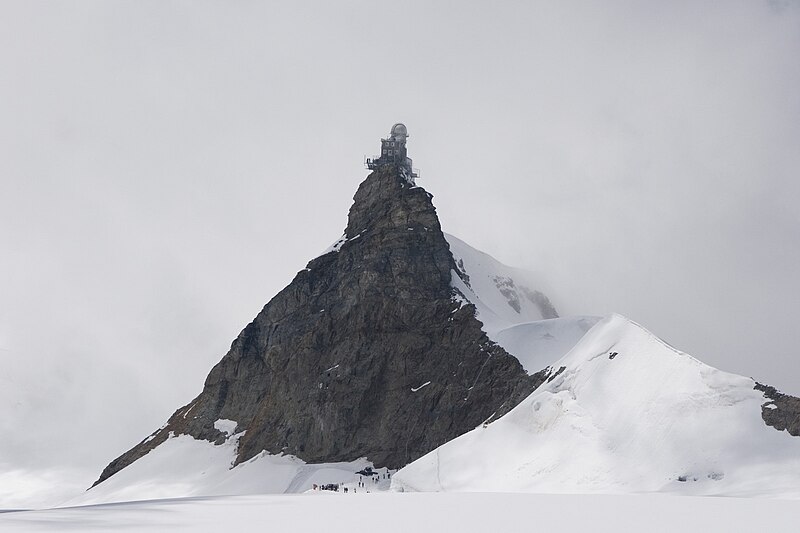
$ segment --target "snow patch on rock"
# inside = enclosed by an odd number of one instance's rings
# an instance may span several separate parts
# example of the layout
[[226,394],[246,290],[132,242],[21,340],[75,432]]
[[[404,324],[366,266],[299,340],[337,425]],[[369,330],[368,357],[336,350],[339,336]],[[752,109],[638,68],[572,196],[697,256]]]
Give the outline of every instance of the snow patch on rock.
[[214,422],[214,428],[223,433],[228,437],[232,436],[235,432],[237,426],[237,422],[232,420],[224,419],[219,419]]

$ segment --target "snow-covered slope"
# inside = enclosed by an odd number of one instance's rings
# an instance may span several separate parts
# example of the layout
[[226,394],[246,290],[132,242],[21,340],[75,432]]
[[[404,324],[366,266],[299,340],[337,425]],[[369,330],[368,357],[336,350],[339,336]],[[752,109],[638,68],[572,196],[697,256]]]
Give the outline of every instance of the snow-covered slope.
[[592,316],[577,316],[543,320],[513,325],[492,333],[489,337],[519,359],[526,371],[532,374],[544,369],[565,355],[601,318]]
[[460,272],[453,278],[453,284],[478,310],[479,318],[484,324],[487,332],[494,332],[512,325],[545,319],[557,318],[558,314],[548,298],[541,292],[530,286],[531,273],[504,265],[487,254],[473,248],[461,240],[449,234],[445,234],[452,255]]
[[[294,456],[262,454],[233,467],[240,434],[230,436],[225,443],[218,445],[186,435],[171,437],[144,457],[97,486],[62,505],[86,505],[111,502],[202,496],[298,493],[311,490],[313,485],[334,484],[342,483],[348,486],[357,487],[359,476],[357,472],[373,465],[367,459],[341,463],[308,464]],[[388,489],[389,480],[382,481],[387,469],[374,469],[381,475],[381,483],[368,483],[373,491]]]
[[719,371],[668,345],[640,326],[617,314],[603,319],[565,356],[553,365],[550,379],[503,418],[456,438],[399,471],[392,481],[396,490],[443,491],[604,492],[644,492],[657,491],[699,494],[800,496],[800,439],[766,426],[761,417],[761,405],[767,402],[751,379]]
[[456,237],[445,234],[459,272],[453,272],[452,285],[466,300],[475,305],[478,319],[484,324],[484,330],[490,338],[519,359],[529,374],[540,371],[567,353],[584,334],[598,321],[600,317],[584,316],[559,318],[556,309],[544,293],[535,288],[536,284],[532,274],[524,270],[506,266],[487,254],[475,249]]

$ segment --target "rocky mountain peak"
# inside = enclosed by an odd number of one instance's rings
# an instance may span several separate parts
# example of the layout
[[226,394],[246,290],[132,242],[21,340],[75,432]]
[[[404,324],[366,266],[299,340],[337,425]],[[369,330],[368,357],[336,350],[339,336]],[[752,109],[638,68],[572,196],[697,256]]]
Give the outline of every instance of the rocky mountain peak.
[[366,230],[407,229],[424,229],[442,231],[432,201],[432,195],[414,184],[413,180],[407,177],[401,168],[385,164],[373,172],[361,183],[354,197],[354,202],[349,212],[345,236],[350,239]]
[[[211,371],[199,396],[175,412],[166,425],[114,461],[102,472],[98,484],[173,436],[185,434],[219,444],[238,433],[237,464],[263,452],[291,454],[311,463],[350,461],[364,456],[379,466],[400,467],[453,438],[512,408],[545,379],[541,375],[528,376],[517,359],[489,340],[476,317],[474,306],[456,297],[451,283],[457,269],[428,192],[416,185],[401,165],[380,165],[357,188],[344,237],[332,250],[310,261],[294,280],[271,300],[233,342],[229,351]],[[219,430],[221,420],[228,431]]]

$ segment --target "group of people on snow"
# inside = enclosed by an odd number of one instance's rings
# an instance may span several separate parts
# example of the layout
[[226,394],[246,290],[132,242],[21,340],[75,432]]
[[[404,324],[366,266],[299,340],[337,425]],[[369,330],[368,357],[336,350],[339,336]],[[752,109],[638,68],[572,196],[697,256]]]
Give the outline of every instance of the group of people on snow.
[[[382,474],[374,471],[370,468],[357,472],[358,476],[357,487],[362,488],[368,493],[370,492],[367,487],[368,480],[371,480],[373,486],[378,484],[381,479],[386,480],[391,479],[391,473],[387,472]],[[318,485],[316,483],[311,486],[314,491],[320,490],[338,492],[341,490],[344,493],[348,493],[351,489],[353,493],[357,493],[357,488],[355,487],[349,487],[344,483],[331,483]]]

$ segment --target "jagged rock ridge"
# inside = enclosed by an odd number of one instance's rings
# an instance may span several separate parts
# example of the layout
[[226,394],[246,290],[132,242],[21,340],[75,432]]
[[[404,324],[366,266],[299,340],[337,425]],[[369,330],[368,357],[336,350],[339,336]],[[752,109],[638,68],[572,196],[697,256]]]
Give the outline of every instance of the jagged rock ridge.
[[356,191],[344,238],[334,250],[311,261],[286,288],[276,295],[238,336],[227,353],[208,375],[201,395],[175,412],[166,425],[106,467],[96,485],[149,452],[172,435],[186,434],[221,444],[227,436],[213,426],[218,419],[235,420],[241,436],[237,462],[245,461],[263,451],[293,454],[308,462],[334,462],[366,457],[379,466],[400,467],[490,418],[503,415],[542,383],[543,373],[528,376],[517,360],[487,337],[475,315],[475,307],[454,296],[450,278],[458,271],[442,231],[428,192],[409,181],[399,167],[383,166],[372,172]]

